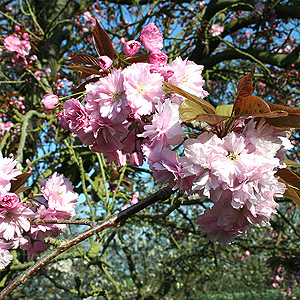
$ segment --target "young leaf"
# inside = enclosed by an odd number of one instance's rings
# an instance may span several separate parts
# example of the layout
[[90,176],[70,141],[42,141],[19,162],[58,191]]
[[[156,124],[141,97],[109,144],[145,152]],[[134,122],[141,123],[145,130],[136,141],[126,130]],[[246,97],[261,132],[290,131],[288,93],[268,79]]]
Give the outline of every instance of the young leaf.
[[297,190],[294,189],[287,184],[284,180],[280,178],[279,181],[285,184],[287,188],[287,189],[284,194],[285,197],[290,199],[295,203],[296,203],[299,208],[300,208],[300,198]]
[[94,68],[90,67],[82,66],[65,66],[71,69],[79,70],[79,71],[89,74],[102,75],[102,73]]
[[87,80],[78,86],[76,88],[74,92],[74,94],[85,91],[85,86],[90,83],[93,82],[95,82],[99,80],[99,77],[93,77],[95,78],[91,78]]
[[289,167],[300,167],[300,164],[294,161],[287,158],[284,159],[285,164]]
[[300,116],[296,115],[289,115],[285,116],[276,118],[266,118],[266,122],[272,125],[272,126],[286,128],[295,128],[300,129]]
[[105,55],[109,57],[113,60],[114,52],[114,51],[111,40],[106,32],[100,25],[96,19],[95,18],[96,24],[96,25],[94,29],[93,30],[93,37],[96,45],[99,51],[99,53],[101,56]]
[[227,116],[222,116],[214,114],[199,114],[198,116],[197,114],[196,120],[205,122],[211,125],[215,125],[222,122],[223,121],[231,117]]
[[238,104],[236,101],[233,108],[234,114],[234,116],[251,116],[258,115],[266,113],[271,112],[271,111],[268,105],[265,101],[258,97],[250,95],[239,99]]
[[180,104],[179,111],[179,115],[180,117],[183,122],[187,121],[191,121],[196,119],[199,114],[201,114],[205,113],[205,112],[198,103],[196,103],[188,99],[186,99]]
[[252,95],[254,90],[252,81],[253,79],[253,74],[254,76],[256,66],[254,66],[250,74],[249,74],[245,76],[239,81],[237,89],[237,98],[241,97],[242,98],[247,96]]
[[284,169],[278,169],[275,175],[279,176],[282,179],[287,183],[287,185],[294,189],[296,189],[300,191],[300,177],[293,171],[287,168],[282,168]]
[[143,63],[147,62],[148,58],[146,56],[136,55],[138,56],[134,56],[126,58],[125,61],[130,64],[137,63]]
[[69,60],[76,62],[76,63],[80,63],[84,64],[89,65],[99,66],[99,63],[97,59],[92,56],[88,54],[82,53],[78,53],[80,54],[77,54]]
[[33,173],[23,173],[25,174],[21,174],[17,176],[16,175],[16,180],[12,180],[11,182],[11,185],[10,192],[15,193],[28,179]]
[[231,104],[229,105],[220,105],[216,107],[216,114],[222,116],[226,116],[230,117],[232,113],[233,105]]
[[272,111],[279,110],[287,112],[290,115],[299,115],[300,117],[300,108],[298,107],[291,107],[283,105],[275,104],[269,104],[269,106],[271,110]]
[[253,77],[255,70],[255,65],[251,73],[250,74],[245,76],[239,81],[237,89],[237,96],[234,104],[233,111],[235,114],[236,115],[237,115],[235,112],[236,110],[240,105],[240,101],[245,97],[251,96],[252,95],[254,90],[252,82]]
[[166,86],[175,93],[176,93],[194,102],[200,106],[204,111],[208,113],[215,114],[216,111],[214,107],[208,102],[194,95],[189,93],[174,85],[165,81],[164,82],[165,86]]

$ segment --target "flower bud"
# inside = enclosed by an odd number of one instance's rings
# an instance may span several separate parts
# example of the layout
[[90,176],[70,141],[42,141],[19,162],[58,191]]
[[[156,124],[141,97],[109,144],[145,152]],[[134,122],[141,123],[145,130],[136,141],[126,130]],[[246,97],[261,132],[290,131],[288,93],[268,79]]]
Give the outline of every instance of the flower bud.
[[108,56],[100,56],[98,59],[98,61],[100,66],[104,71],[108,69],[112,66],[113,62]]
[[141,46],[141,45],[138,41],[132,40],[129,41],[124,43],[123,46],[123,51],[125,55],[130,56],[135,55],[138,51]]
[[51,94],[47,94],[42,98],[42,102],[44,106],[47,111],[50,111],[58,107],[59,105],[59,97],[56,95]]

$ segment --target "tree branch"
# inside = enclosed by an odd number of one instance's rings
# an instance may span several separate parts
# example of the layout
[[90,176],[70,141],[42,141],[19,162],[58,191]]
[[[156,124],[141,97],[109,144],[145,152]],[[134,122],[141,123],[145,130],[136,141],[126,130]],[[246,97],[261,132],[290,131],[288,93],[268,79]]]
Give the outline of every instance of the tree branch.
[[93,227],[88,229],[83,232],[76,235],[72,238],[67,240],[62,241],[60,245],[55,249],[51,251],[17,277],[5,288],[1,291],[0,295],[0,299],[4,299],[8,295],[18,286],[26,282],[28,278],[34,274],[42,267],[51,261],[51,260],[71,247],[88,238],[108,228],[115,228],[123,225],[127,219],[136,213],[145,208],[159,201],[164,201],[168,199],[174,192],[170,187],[165,187],[134,205],[123,211],[117,214],[115,214],[98,223]]

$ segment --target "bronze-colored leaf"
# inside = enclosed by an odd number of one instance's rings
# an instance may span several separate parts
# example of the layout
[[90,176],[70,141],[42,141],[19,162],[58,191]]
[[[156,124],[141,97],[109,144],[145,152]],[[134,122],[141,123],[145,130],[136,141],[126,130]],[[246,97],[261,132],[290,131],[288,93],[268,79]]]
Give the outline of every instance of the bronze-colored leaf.
[[[233,112],[235,112],[238,106],[239,108],[240,104],[240,101],[244,98],[252,95],[254,90],[252,81],[255,70],[255,65],[251,73],[250,74],[245,76],[239,81],[237,89],[237,97],[236,97],[233,109]],[[236,113],[235,113],[235,115],[240,115]]]
[[144,63],[148,61],[148,58],[145,56],[131,56],[133,57],[129,57],[125,59],[126,62],[131,64],[136,63]]
[[276,118],[266,118],[266,122],[272,125],[272,126],[284,128],[295,128],[300,129],[300,116],[296,115],[287,115],[289,116],[285,116]]
[[88,54],[82,53],[78,53],[80,54],[77,54],[69,60],[76,62],[76,63],[80,63],[88,65],[92,65],[99,66],[99,63],[97,59],[92,56]]
[[197,114],[196,120],[205,122],[211,125],[215,125],[222,122],[223,121],[231,117],[226,116],[222,116],[213,114],[199,114],[198,116]]
[[298,107],[291,107],[283,105],[275,104],[269,104],[269,106],[272,112],[273,111],[278,110],[285,111],[290,115],[299,115],[300,117],[300,108]]
[[133,185],[131,179],[127,177],[124,177],[121,182],[121,185],[129,192],[133,193]]
[[208,113],[214,114],[216,113],[216,109],[208,102],[194,95],[189,93],[174,85],[165,81],[164,82],[165,86],[166,86],[171,90],[176,93],[196,103],[197,104]]
[[278,176],[286,182],[288,186],[289,186],[300,191],[300,177],[293,171],[287,168],[282,168],[284,169],[278,169],[275,175]]
[[287,158],[284,159],[285,164],[289,167],[293,167],[297,168],[300,167],[300,164],[294,161]]
[[15,193],[28,179],[34,173],[30,172],[28,173],[21,174],[17,176],[16,175],[16,179],[11,181],[11,185],[10,192]]
[[120,173],[116,170],[112,170],[111,175],[111,179],[110,177],[111,182],[113,182],[118,179],[119,179],[120,175]]
[[31,187],[29,186],[25,186],[27,187],[19,187],[14,193],[18,195],[19,194],[29,189],[31,189]]
[[285,184],[287,188],[284,194],[285,197],[291,200],[295,203],[296,203],[299,208],[300,208],[300,198],[297,190],[296,190],[291,187],[281,178],[280,177],[279,181]]
[[96,24],[96,25],[94,29],[93,30],[93,37],[96,45],[99,51],[99,53],[101,56],[105,55],[113,59],[114,54],[114,50],[112,44],[112,42],[105,30],[101,27],[97,20],[95,18]]
[[235,118],[237,116],[256,116],[267,113],[271,112],[271,111],[267,103],[262,99],[256,96],[254,96],[250,95],[239,99],[238,104],[237,102],[235,103],[233,109]]
[[91,78],[82,83],[79,86],[78,85],[74,91],[74,94],[77,93],[85,91],[85,86],[90,83],[93,82],[97,82],[99,79],[99,77],[93,77],[95,78]]
[[102,73],[96,69],[92,67],[82,66],[65,66],[71,69],[78,70],[82,72],[84,72],[88,74],[102,75]]

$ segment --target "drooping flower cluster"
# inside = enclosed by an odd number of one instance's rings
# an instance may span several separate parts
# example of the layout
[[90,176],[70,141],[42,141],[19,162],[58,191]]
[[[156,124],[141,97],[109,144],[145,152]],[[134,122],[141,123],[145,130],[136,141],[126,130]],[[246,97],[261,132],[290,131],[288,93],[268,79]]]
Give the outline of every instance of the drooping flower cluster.
[[[149,51],[148,56],[149,63],[134,63],[122,69],[111,69],[106,77],[102,77],[97,81],[86,85],[85,105],[75,99],[67,100],[64,104],[64,110],[58,114],[60,126],[75,133],[85,145],[91,146],[92,151],[103,152],[110,160],[114,160],[123,165],[128,157],[132,164],[142,165],[144,154],[141,149],[145,146],[160,149],[167,145],[177,145],[183,141],[184,134],[181,128],[181,121],[179,117],[178,108],[183,99],[173,94],[166,94],[163,89],[164,79],[181,87],[200,97],[205,97],[208,93],[203,89],[204,81],[201,75],[203,67],[190,61],[179,58],[168,64],[166,55],[162,58],[163,39],[161,31],[152,22],[141,31],[140,39],[144,47]],[[139,42],[130,41],[124,47],[124,52],[130,55],[136,54],[139,48]]]
[[[249,229],[257,224],[264,225],[268,224],[271,214],[275,212],[277,205],[273,198],[283,196],[286,187],[275,175],[277,170],[284,167],[284,155],[291,147],[288,134],[267,124],[264,120],[247,118],[236,120],[236,124],[225,135],[212,126],[209,131],[202,132],[197,138],[189,138],[183,130],[183,125],[179,116],[179,106],[185,98],[163,89],[164,81],[172,84],[200,98],[204,98],[209,94],[203,89],[204,81],[201,75],[204,68],[188,60],[183,60],[179,57],[167,64],[167,56],[161,52],[163,39],[159,30],[152,22],[141,31],[140,40],[148,52],[148,63],[135,63],[120,69],[109,68],[107,77],[102,77],[97,81],[86,85],[85,104],[76,99],[71,99],[65,102],[63,111],[58,114],[60,126],[77,134],[83,143],[90,146],[92,151],[104,153],[109,159],[123,165],[129,157],[130,164],[141,165],[145,159],[153,173],[154,180],[162,184],[169,184],[172,188],[198,195],[202,199],[210,199],[214,205],[207,208],[203,215],[199,216],[197,222],[207,239],[222,243],[233,242],[238,235],[246,235]],[[130,41],[124,44],[123,51],[125,55],[134,56],[142,45],[136,41]],[[214,26],[212,35],[220,35],[223,29]],[[180,151],[182,143],[184,148],[184,154],[179,158],[175,149]]]
[[65,227],[64,225],[31,225],[30,220],[34,218],[45,219],[69,219],[75,215],[75,206],[78,198],[77,194],[73,192],[73,187],[69,180],[55,173],[46,181],[42,191],[43,197],[38,198],[34,204],[27,202],[22,202],[16,193],[11,192],[11,181],[16,179],[16,177],[22,173],[14,167],[18,163],[11,158],[4,158],[0,151],[0,269],[5,268],[13,258],[8,249],[15,249],[19,247],[28,250],[28,254],[40,253],[47,249],[48,245],[44,243],[43,239],[47,236],[56,236],[62,233]]
[[196,193],[203,199],[208,198],[214,202],[213,207],[207,208],[204,214],[199,216],[197,222],[201,229],[203,234],[207,234],[207,238],[212,241],[218,241],[223,244],[234,241],[236,237],[242,234],[246,235],[249,228],[257,224],[264,226],[269,222],[271,214],[275,212],[277,205],[273,197],[282,197],[285,191],[285,185],[275,177],[276,169],[285,167],[283,159],[286,151],[292,148],[288,134],[282,130],[277,129],[266,123],[263,119],[258,123],[252,119],[237,132],[233,131],[222,138],[212,132],[205,132],[199,135],[197,139],[187,139],[184,143],[184,156],[179,159],[170,153],[164,153],[171,150],[165,150],[155,155],[152,153],[149,160],[155,178],[159,178],[161,183],[172,182],[175,187],[192,194]]

